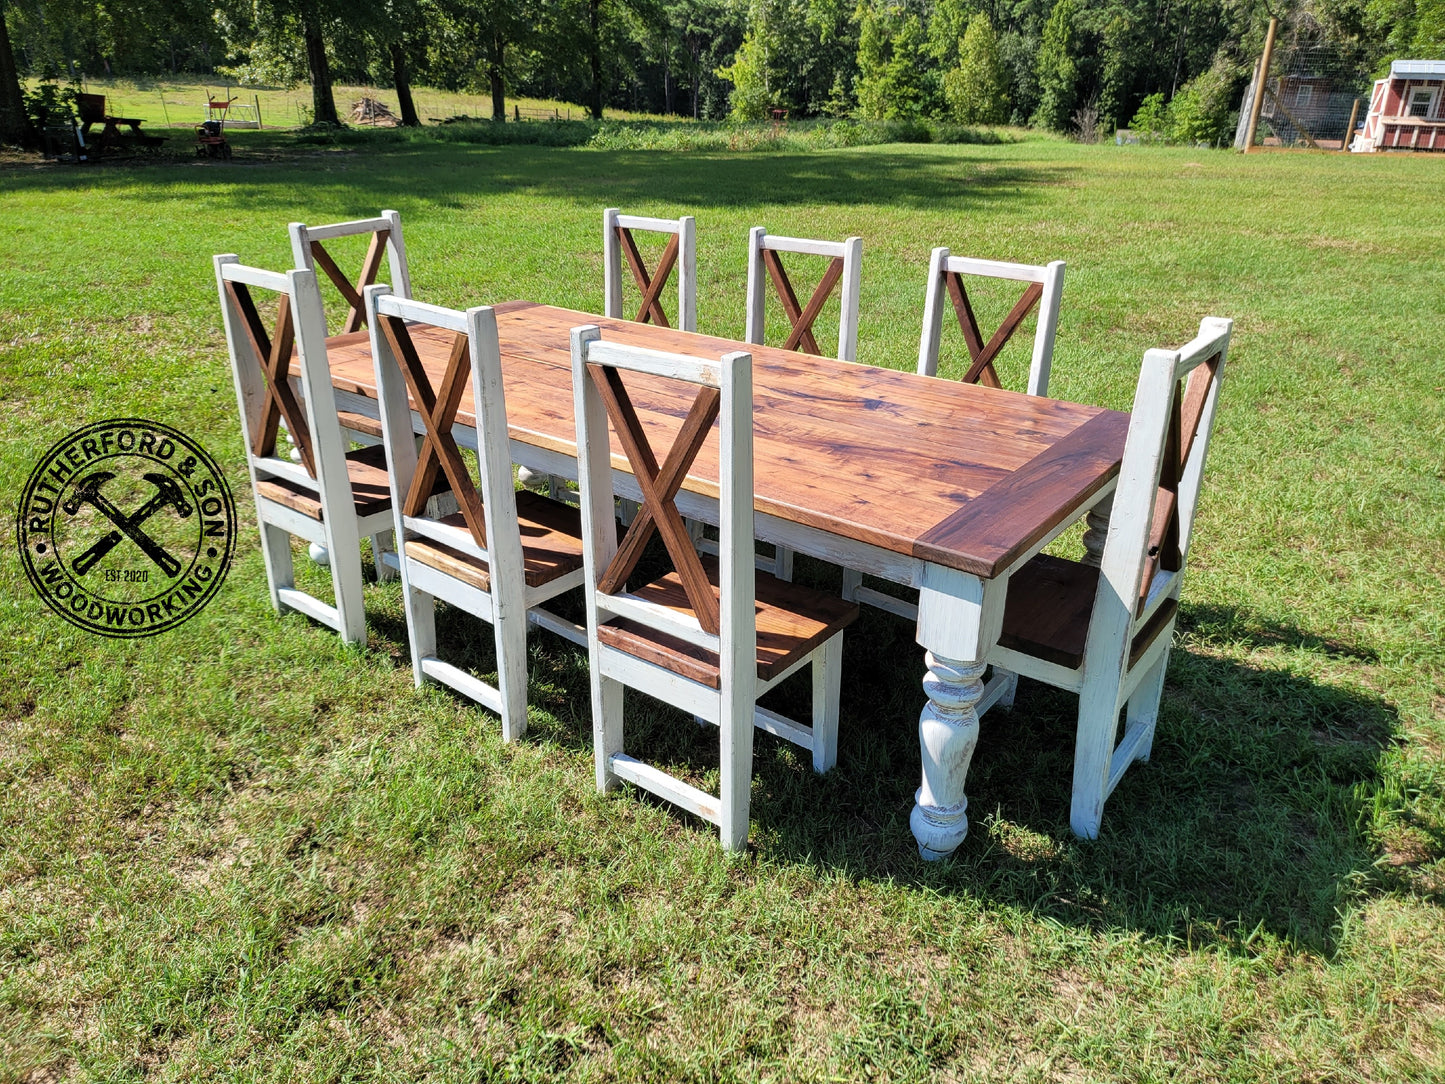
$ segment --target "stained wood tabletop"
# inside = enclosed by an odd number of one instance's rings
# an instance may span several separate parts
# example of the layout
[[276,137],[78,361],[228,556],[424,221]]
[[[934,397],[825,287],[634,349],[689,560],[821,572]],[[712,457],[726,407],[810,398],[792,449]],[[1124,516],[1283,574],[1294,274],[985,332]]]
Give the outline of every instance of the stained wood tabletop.
[[[986,578],[995,577],[1058,525],[1076,516],[1119,471],[1128,421],[1125,413],[588,314],[524,301],[496,305],[510,436],[522,443],[576,456],[571,380],[570,329],[596,323],[605,340],[713,358],[736,349],[753,354],[756,511]],[[628,388],[654,447],[671,446],[695,389],[628,373]],[[336,388],[374,398],[376,387],[366,330],[328,339],[329,363]],[[425,365],[443,370],[453,334],[418,325],[412,335]],[[716,440],[708,442],[691,468],[685,489],[717,496]],[[475,425],[470,382],[456,418],[462,425]],[[618,452],[613,463],[624,471],[628,464]]]

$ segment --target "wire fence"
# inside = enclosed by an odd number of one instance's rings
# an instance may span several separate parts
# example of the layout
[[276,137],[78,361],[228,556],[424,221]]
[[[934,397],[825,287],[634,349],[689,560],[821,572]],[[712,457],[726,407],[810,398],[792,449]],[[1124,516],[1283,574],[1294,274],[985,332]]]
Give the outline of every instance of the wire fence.
[[[1280,27],[1263,87],[1255,145],[1291,147],[1300,146],[1337,150],[1346,145],[1351,134],[1347,132],[1357,101],[1367,106],[1372,79],[1362,57],[1347,43],[1333,41],[1318,21],[1309,13],[1301,13]],[[1246,88],[1234,145],[1243,149],[1253,105],[1257,78]],[[1363,121],[1363,109],[1357,119]]]

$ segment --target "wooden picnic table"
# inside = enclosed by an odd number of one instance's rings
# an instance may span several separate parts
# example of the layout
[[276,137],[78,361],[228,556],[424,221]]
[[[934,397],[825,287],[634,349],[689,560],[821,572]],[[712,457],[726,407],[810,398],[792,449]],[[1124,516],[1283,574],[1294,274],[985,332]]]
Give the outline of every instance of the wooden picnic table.
[[[139,145],[151,150],[163,144],[167,137],[155,136],[142,132],[143,118],[131,118],[112,116],[105,110],[106,100],[104,95],[80,94],[79,99],[82,140],[90,151],[92,156],[97,158],[107,150],[129,145]],[[99,134],[93,137],[90,132],[96,123],[102,126]],[[128,132],[120,131],[123,125]]]
[[[924,858],[944,857],[967,835],[965,778],[979,731],[978,715],[1002,694],[1006,678],[980,683],[1001,628],[1009,575],[1113,490],[1124,447],[1128,414],[520,301],[496,306],[513,459],[537,472],[577,477],[569,330],[596,323],[604,339],[714,358],[737,349],[751,352],[754,366],[755,530],[760,539],[919,590],[916,638],[926,651],[925,704],[919,724],[923,776],[910,823]],[[329,338],[329,362],[342,409],[377,416],[368,331]],[[638,377],[628,387],[652,445],[669,447],[687,409],[687,389]],[[716,524],[717,460],[711,444],[698,456],[675,503],[683,516]],[[452,336],[418,327],[413,335],[421,358],[438,382],[445,369]],[[638,500],[640,493],[620,453],[614,456],[614,484],[618,495]],[[469,382],[456,415],[460,441],[475,423]]]

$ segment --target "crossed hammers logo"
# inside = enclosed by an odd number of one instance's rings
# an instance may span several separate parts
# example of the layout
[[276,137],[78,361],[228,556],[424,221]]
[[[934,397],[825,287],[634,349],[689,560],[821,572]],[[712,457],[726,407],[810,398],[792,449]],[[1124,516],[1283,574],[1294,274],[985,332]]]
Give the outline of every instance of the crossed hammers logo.
[[103,514],[115,528],[100,538],[71,563],[76,575],[83,575],[120,543],[122,537],[128,537],[168,576],[175,576],[181,569],[180,562],[143,530],[142,525],[163,508],[172,506],[182,518],[188,517],[192,510],[176,480],[159,473],[149,472],[142,476],[155,487],[155,492],[149,500],[130,515],[126,514],[101,492],[101,486],[116,476],[112,471],[96,471],[78,483],[74,492],[61,505],[67,515],[76,515],[84,503],[90,503]]

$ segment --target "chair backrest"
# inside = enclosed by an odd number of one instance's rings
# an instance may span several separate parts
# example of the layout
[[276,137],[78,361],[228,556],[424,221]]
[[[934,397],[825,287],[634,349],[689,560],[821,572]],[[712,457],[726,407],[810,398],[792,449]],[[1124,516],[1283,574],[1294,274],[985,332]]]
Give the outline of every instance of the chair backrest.
[[[761,345],[764,341],[766,278],[770,279],[787,315],[791,329],[782,347],[819,355],[824,354],[813,335],[812,326],[835,286],[841,281],[840,316],[837,359],[856,361],[862,241],[861,237],[849,237],[843,243],[769,235],[763,227],[753,227],[749,235],[747,306],[745,341]],[[800,305],[790,280],[778,254],[784,252],[818,255],[832,259],[806,305]]]
[[1109,660],[1126,655],[1133,637],[1161,605],[1177,599],[1187,555],[1232,327],[1231,319],[1205,318],[1195,339],[1176,350],[1150,349],[1144,357],[1100,566],[1099,584],[1086,650]]
[[[476,307],[463,312],[422,303],[394,294],[388,285],[370,285],[364,291],[391,487],[405,529],[489,563],[492,585],[522,589],[523,566],[496,320],[492,307]],[[480,490],[472,478],[452,431],[463,395],[470,384],[477,437]],[[462,527],[428,516],[428,500],[438,488],[439,474],[444,475],[461,513]],[[416,342],[429,339],[427,356],[447,358],[444,371],[428,370]],[[419,449],[413,437],[412,407],[420,414],[425,433]]]
[[[734,690],[751,693],[756,683],[755,564],[753,541],[752,355],[735,351],[715,360],[654,351],[602,340],[595,324],[572,330],[573,376],[589,629],[593,638],[599,622],[618,617],[719,654],[724,697]],[[714,590],[673,500],[697,454],[708,439],[715,419],[719,419],[719,588]],[[659,463],[628,393],[623,373],[695,386],[698,391],[673,443]],[[654,531],[660,534],[686,592],[691,614],[651,603],[628,594],[626,584]],[[609,421],[642,491],[641,507],[619,546],[614,515]]]
[[[642,298],[635,321],[671,327],[660,297],[675,266],[678,271],[678,329],[696,332],[696,233],[694,217],[686,216],[673,220],[621,214],[615,207],[603,211],[604,255],[604,315],[624,320],[622,260],[624,256]],[[647,269],[633,235],[638,230],[671,235],[654,270]]]
[[[272,272],[242,265],[236,255],[216,255],[214,263],[240,416],[246,438],[247,459],[254,476],[257,472],[295,482],[320,493],[324,507],[332,500],[351,500],[351,490],[326,350],[324,314],[314,270]],[[279,294],[275,327],[268,330],[252,295],[257,289]],[[279,428],[283,419],[300,455],[299,464],[276,452]],[[290,380],[293,353],[300,368],[301,402],[297,398]]]
[[[1048,385],[1065,265],[1064,261],[1054,261],[1044,266],[1017,264],[952,256],[946,246],[932,250],[917,371],[923,375],[936,376],[942,328],[945,292],[951,300],[972,361],[962,380],[1001,388],[993,362],[1035,305],[1039,308],[1027,390],[1030,395],[1047,396]],[[994,334],[984,341],[963,281],[964,274],[1027,283],[1028,287]]]
[[[293,222],[288,226],[296,267],[315,271],[318,266],[333,283],[349,307],[341,333],[353,332],[365,325],[365,309],[360,292],[375,282],[384,255],[388,261],[391,285],[396,295],[411,297],[409,273],[399,212],[384,209],[378,217],[319,226]],[[355,283],[349,280],[322,243],[328,239],[370,233],[371,240]]]
[[77,108],[80,122],[84,124],[103,122],[106,114],[106,96],[100,94],[82,93],[77,95]]

